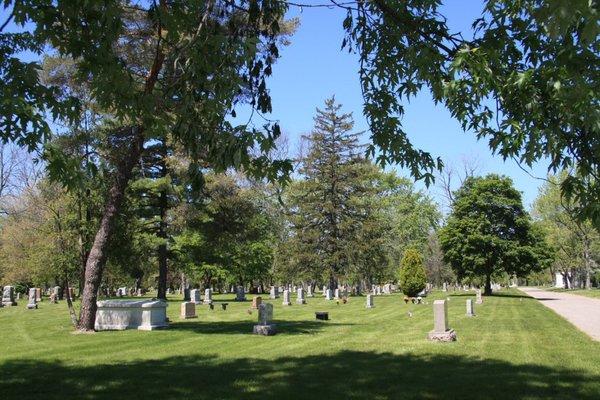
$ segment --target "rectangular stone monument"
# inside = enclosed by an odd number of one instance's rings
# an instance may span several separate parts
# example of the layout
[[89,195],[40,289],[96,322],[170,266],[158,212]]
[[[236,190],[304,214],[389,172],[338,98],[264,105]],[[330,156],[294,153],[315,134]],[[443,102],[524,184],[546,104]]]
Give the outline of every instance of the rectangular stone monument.
[[271,323],[273,318],[273,305],[269,303],[260,303],[258,310],[258,325],[254,325],[253,329],[253,333],[255,334],[267,336],[276,335],[276,329],[275,325]]
[[3,306],[15,306],[18,304],[15,300],[14,287],[12,286],[5,286],[3,289],[2,302]]
[[36,288],[30,288],[29,291],[29,296],[28,300],[27,309],[36,309],[38,308],[37,301],[37,292]]
[[325,294],[325,299],[328,300],[332,300],[333,298],[333,294],[331,289],[326,289]]
[[299,304],[306,304],[306,301],[304,293],[304,289],[301,287],[300,286],[297,290],[297,294],[296,303]]
[[282,305],[286,306],[290,306],[291,304],[290,298],[290,294],[289,290],[285,289],[283,292],[283,298]]
[[456,340],[456,334],[454,330],[449,328],[448,323],[448,317],[447,304],[446,300],[435,300],[433,303],[434,325],[434,329],[428,333],[428,340],[436,341],[447,342]]
[[444,281],[442,291],[445,292],[447,292],[447,283],[445,282]]
[[191,300],[190,293],[190,289],[188,288],[184,288],[183,293],[183,299],[185,302],[189,302]]
[[334,297],[336,300],[340,299],[340,292],[339,288],[336,288],[334,292]]
[[42,301],[42,289],[40,288],[36,288],[36,302],[38,302]]
[[269,298],[272,299],[277,299],[279,296],[278,292],[278,288],[274,286],[271,286],[270,291]]
[[243,286],[238,286],[236,290],[236,301],[246,301],[245,291]]
[[374,307],[373,296],[374,295],[368,294],[366,298],[366,308],[372,308]]
[[258,296],[254,296],[252,299],[252,304],[251,308],[254,309],[258,309],[260,305],[261,303],[262,305],[262,297]]
[[136,296],[138,297],[142,297],[143,295],[142,289],[140,288],[139,287],[136,291]]
[[326,287],[328,286],[323,286],[322,291],[324,297],[326,297],[326,292],[328,288]]
[[95,326],[96,331],[133,329],[144,330],[154,330],[168,327],[166,312],[167,302],[160,300],[105,300],[97,302],[97,308]]
[[197,305],[202,303],[201,297],[200,290],[196,289],[192,289],[190,292],[190,302],[192,302]]
[[466,315],[467,317],[471,317],[475,315],[474,312],[473,304],[473,300],[471,299],[467,299],[466,302]]
[[476,304],[482,304],[483,302],[482,296],[481,289],[477,289],[476,292]]
[[307,297],[314,297],[312,285],[308,285],[307,290]]
[[204,304],[211,304],[213,303],[212,294],[212,290],[211,288],[207,288],[208,289],[205,289],[204,301],[203,299]]
[[197,318],[196,311],[196,304],[192,301],[188,302],[182,302],[181,304],[180,315],[181,319],[186,319]]

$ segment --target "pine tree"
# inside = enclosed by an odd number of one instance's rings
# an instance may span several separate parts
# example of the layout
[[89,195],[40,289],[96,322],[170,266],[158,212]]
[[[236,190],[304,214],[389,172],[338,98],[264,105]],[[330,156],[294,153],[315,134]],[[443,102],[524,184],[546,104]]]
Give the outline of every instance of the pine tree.
[[356,199],[368,189],[361,177],[360,166],[367,162],[360,154],[361,146],[358,141],[359,133],[352,133],[354,123],[351,114],[340,112],[342,106],[333,97],[325,101],[325,109],[317,109],[314,128],[310,135],[304,137],[310,145],[307,155],[303,157],[300,172],[305,179],[297,183],[291,196],[293,207],[294,256],[295,262],[302,270],[308,268],[315,279],[324,277],[329,280],[329,287],[334,288],[339,277],[349,269],[350,258],[348,251],[357,232],[357,222],[361,217],[361,208]]

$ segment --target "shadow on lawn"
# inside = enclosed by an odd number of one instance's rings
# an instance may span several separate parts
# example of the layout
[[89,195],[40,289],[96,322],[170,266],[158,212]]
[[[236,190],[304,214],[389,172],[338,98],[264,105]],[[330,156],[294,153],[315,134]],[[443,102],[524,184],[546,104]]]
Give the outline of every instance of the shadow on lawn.
[[3,400],[22,398],[65,399],[244,399],[269,400],[318,398],[327,399],[401,399],[416,398],[439,399],[508,399],[597,399],[600,385],[597,377],[558,367],[551,368],[534,365],[514,365],[503,361],[473,359],[457,356],[428,355],[420,356],[367,352],[346,351],[333,354],[298,357],[284,357],[273,360],[246,358],[224,360],[214,356],[184,356],[153,360],[90,366],[31,360],[10,360],[0,365],[0,393]]
[[[526,295],[522,295],[510,293],[497,292],[493,292],[491,296],[485,295],[483,295],[483,299],[492,297],[501,298],[513,298],[534,299],[530,296]],[[450,294],[449,297],[472,297],[476,296],[474,292],[470,293],[469,292],[465,293],[458,293]]]
[[[254,321],[221,321],[217,323],[209,321],[201,321],[195,320],[192,322],[188,320],[187,322],[176,321],[169,323],[169,330],[184,330],[202,334],[251,334],[253,325],[258,323]],[[336,324],[335,322],[307,321],[282,321],[274,320],[273,323],[277,325],[278,331],[282,334],[305,334],[314,333],[328,326],[335,325],[353,325],[351,324]]]

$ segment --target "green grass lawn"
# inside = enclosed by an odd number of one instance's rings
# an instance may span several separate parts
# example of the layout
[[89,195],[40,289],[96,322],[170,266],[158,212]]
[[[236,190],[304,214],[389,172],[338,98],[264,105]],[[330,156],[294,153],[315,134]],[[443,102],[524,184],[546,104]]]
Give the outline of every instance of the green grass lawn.
[[567,289],[553,288],[549,288],[549,290],[554,291],[567,293],[579,295],[594,298],[600,298],[600,289],[596,288],[588,289]]
[[[346,306],[328,302],[321,297],[309,298],[307,305],[281,306],[281,299],[275,301],[274,315],[280,333],[272,337],[251,335],[252,326],[257,318],[256,310],[249,316],[250,302],[234,303],[231,296],[215,296],[217,300],[230,299],[228,311],[199,306],[199,319],[182,321],[178,317],[179,301],[171,300],[168,312],[172,322],[169,330],[146,332],[139,331],[103,332],[87,335],[73,335],[65,303],[56,305],[43,302],[38,310],[26,310],[23,299],[17,307],[0,309],[0,399],[226,399],[425,399],[600,399],[600,343],[594,342],[551,311],[513,289],[491,297],[484,297],[484,305],[476,305],[476,318],[465,317],[465,301],[472,293],[437,293],[427,298],[428,305],[405,305],[399,295],[375,297],[375,309],[364,309],[365,297],[352,298]],[[449,321],[459,337],[456,343],[431,343],[425,339],[432,326],[432,299],[449,296]],[[329,310],[331,321],[317,321],[314,317],[315,310]]]

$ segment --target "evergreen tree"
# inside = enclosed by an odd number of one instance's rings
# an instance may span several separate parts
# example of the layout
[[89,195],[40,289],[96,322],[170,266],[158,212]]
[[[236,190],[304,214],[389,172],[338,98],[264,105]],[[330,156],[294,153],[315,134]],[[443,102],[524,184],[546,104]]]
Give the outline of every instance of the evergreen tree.
[[410,248],[406,250],[402,259],[399,274],[399,281],[400,287],[403,293],[408,296],[413,297],[415,296],[425,288],[427,280],[422,257],[418,250]]
[[312,278],[328,278],[330,288],[335,288],[337,278],[348,271],[350,262],[349,251],[357,234],[357,222],[363,218],[364,210],[356,200],[368,190],[366,182],[361,179],[360,169],[367,161],[359,155],[361,147],[357,140],[360,133],[352,132],[354,123],[351,114],[340,112],[342,106],[333,97],[325,101],[325,109],[317,109],[314,128],[310,135],[305,136],[310,145],[308,153],[302,160],[300,172],[305,179],[298,182],[291,194],[293,230],[294,234],[295,262],[302,269],[304,265],[312,266],[315,275],[324,270],[324,276],[312,276]]

